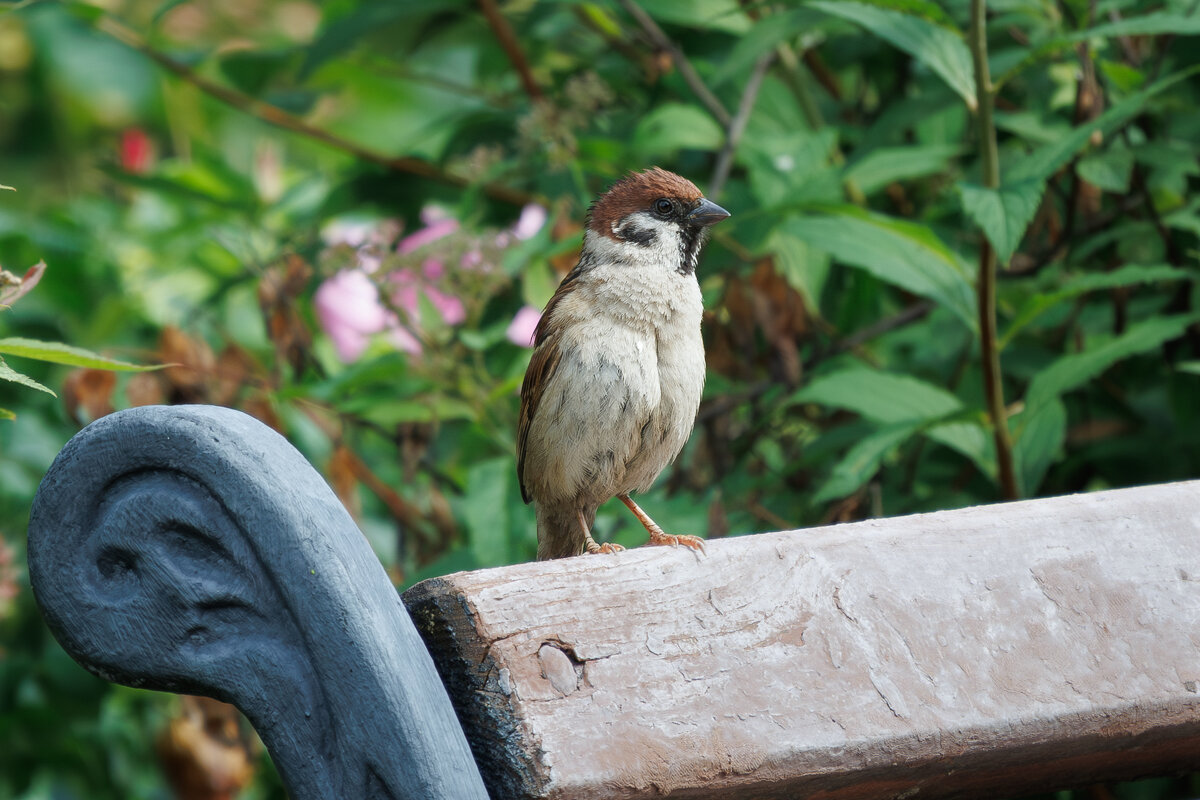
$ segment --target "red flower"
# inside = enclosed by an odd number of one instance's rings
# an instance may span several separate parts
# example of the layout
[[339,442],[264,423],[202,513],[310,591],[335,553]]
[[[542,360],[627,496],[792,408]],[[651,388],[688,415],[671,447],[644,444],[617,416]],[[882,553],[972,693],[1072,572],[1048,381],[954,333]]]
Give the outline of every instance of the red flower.
[[120,147],[120,162],[123,169],[132,173],[142,174],[149,170],[152,158],[152,142],[145,132],[138,128],[129,128],[122,133]]

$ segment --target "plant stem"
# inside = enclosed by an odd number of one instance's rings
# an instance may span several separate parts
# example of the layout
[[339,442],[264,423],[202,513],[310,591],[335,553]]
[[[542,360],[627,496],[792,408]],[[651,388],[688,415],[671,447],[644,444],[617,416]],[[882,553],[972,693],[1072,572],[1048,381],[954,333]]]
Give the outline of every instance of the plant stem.
[[529,63],[511,26],[501,12],[495,0],[479,0],[480,8],[493,31],[494,35],[516,70],[521,83],[527,95],[534,101],[543,100],[544,96],[533,75]]
[[[139,34],[107,14],[96,21],[96,28],[120,42],[144,54],[157,64],[211,97],[267,123],[311,139],[389,169],[414,175],[461,188],[473,185],[467,177],[449,172],[419,158],[381,154],[331,132],[316,127],[276,106],[210,80],[198,74],[190,67],[155,49]],[[499,184],[485,183],[479,186],[486,195],[498,201],[519,205],[543,201],[538,196]]]
[[619,5],[639,24],[646,35],[657,48],[670,56],[681,76],[696,96],[723,128],[728,129],[733,118],[716,96],[708,87],[679,47],[675,45],[653,19],[633,0],[618,0]]
[[745,87],[737,109],[725,131],[725,142],[718,156],[709,188],[709,196],[713,198],[719,197],[730,172],[737,147],[744,132],[766,73],[775,59],[774,53],[769,52],[759,58]]
[[[996,309],[996,283],[997,257],[990,241],[983,235],[981,245],[977,291],[985,394],[996,448],[998,474],[1002,495],[1006,499],[1015,499],[1019,496],[1003,394],[1002,376],[997,338]],[[977,99],[977,126],[981,152],[983,185],[993,189],[999,187],[999,161],[996,134],[993,118],[994,92],[990,77],[987,56],[986,0],[971,0],[971,12],[968,42],[973,61]]]

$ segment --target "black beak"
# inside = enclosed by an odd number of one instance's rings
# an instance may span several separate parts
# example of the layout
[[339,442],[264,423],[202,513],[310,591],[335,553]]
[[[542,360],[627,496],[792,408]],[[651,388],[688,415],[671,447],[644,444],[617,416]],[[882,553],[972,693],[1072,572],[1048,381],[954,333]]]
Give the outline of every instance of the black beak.
[[701,198],[696,208],[687,215],[687,221],[691,224],[701,226],[710,226],[730,216],[730,213],[718,205],[705,198]]

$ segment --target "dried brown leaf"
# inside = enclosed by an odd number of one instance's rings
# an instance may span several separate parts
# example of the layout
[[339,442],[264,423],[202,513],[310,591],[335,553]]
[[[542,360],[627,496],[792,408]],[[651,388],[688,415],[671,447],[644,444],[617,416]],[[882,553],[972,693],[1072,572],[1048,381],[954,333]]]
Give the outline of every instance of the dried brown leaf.
[[219,405],[232,407],[244,389],[256,385],[255,375],[260,369],[252,355],[242,347],[232,343],[224,347],[217,358],[216,369],[216,380],[212,394],[212,402]]
[[356,518],[360,516],[362,511],[360,494],[358,490],[359,482],[355,468],[355,455],[343,444],[338,444],[334,449],[326,468],[326,472],[330,483],[336,494],[350,514]]
[[216,366],[216,358],[211,348],[201,339],[190,336],[176,327],[170,326],[164,328],[160,336],[160,355],[162,362],[172,364],[161,371],[167,383],[169,400],[178,403],[208,402],[210,398],[209,388]]
[[247,735],[239,713],[233,706],[205,697],[183,696],[179,714],[171,720],[157,741],[157,750],[167,778],[179,800],[232,800],[253,780],[258,747],[253,739]]
[[76,369],[69,372],[63,383],[61,395],[65,411],[76,424],[81,426],[113,412],[112,396],[116,386],[117,376],[111,371],[96,369]]
[[126,386],[126,397],[130,406],[136,407],[141,406],[163,404],[166,398],[161,377],[155,373],[140,373],[132,376]]
[[308,362],[312,341],[312,337],[298,310],[296,299],[306,291],[312,275],[312,267],[303,259],[293,254],[287,257],[282,265],[277,265],[266,270],[258,287],[258,297],[269,337],[274,345],[279,360],[288,363],[295,373],[299,373]]
[[0,307],[10,306],[34,288],[40,280],[46,269],[45,261],[40,261],[28,269],[24,275],[20,277],[6,270],[0,270]]

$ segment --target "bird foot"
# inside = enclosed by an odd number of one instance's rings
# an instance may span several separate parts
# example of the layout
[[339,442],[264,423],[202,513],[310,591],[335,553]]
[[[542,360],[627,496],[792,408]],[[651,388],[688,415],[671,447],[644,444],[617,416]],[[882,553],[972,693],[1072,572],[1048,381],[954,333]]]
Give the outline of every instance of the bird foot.
[[675,535],[651,531],[647,544],[655,546],[678,545],[682,545],[706,554],[703,542],[704,540],[699,537],[691,535]]
[[614,543],[608,542],[603,544],[599,544],[589,538],[586,544],[586,552],[590,554],[610,554],[620,552],[625,550],[624,546]]

